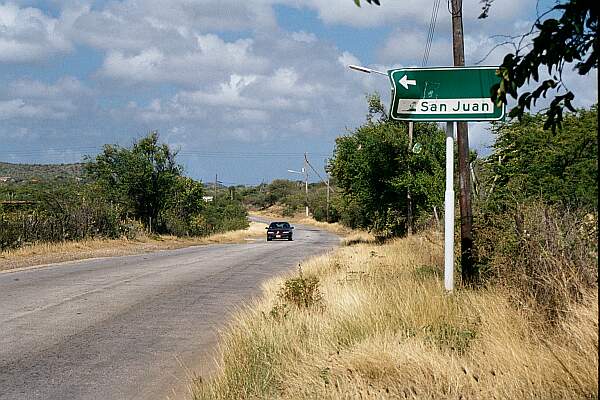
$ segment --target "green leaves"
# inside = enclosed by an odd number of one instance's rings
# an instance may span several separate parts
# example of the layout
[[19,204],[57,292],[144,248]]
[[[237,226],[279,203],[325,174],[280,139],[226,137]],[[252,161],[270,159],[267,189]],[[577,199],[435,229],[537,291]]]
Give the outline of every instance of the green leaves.
[[[379,0],[365,0],[370,4],[376,4],[378,7],[380,4]],[[360,1],[361,0],[354,0],[354,3],[359,7],[361,6]]]
[[494,132],[497,136],[493,154],[486,160],[495,183],[493,192],[489,198],[488,207],[503,209],[532,199],[574,207],[583,207],[589,209],[597,209],[598,181],[597,154],[598,150],[597,129],[597,105],[588,110],[579,110],[573,114],[569,113],[563,116],[564,120],[562,129],[554,133],[544,128],[545,119],[543,115],[533,115],[525,114],[521,120],[495,125]]
[[[518,52],[506,55],[499,69],[500,83],[492,88],[492,99],[498,104],[507,104],[507,94],[518,100],[518,104],[510,112],[510,116],[522,119],[526,111],[531,109],[539,98],[545,98],[550,90],[557,92],[564,88],[561,78],[564,65],[577,61],[574,68],[580,75],[585,75],[598,66],[597,41],[598,15],[590,0],[572,0],[555,6],[550,10],[563,13],[559,19],[551,18],[536,22],[537,36],[532,39],[532,46],[526,47],[527,51],[523,56]],[[573,111],[572,102],[574,94],[567,90],[567,94],[556,94],[546,113],[545,128],[554,130],[560,128],[563,117],[563,108]],[[552,78],[544,81],[534,91],[518,95],[518,89],[532,80],[536,82],[539,80],[539,69],[543,66],[547,67],[548,74],[557,73]],[[486,1],[488,13],[490,1]]]

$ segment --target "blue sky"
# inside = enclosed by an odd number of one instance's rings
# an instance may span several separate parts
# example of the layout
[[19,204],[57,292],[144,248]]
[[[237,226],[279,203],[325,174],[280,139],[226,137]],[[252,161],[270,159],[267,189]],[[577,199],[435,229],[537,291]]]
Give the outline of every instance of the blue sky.
[[[0,2],[0,161],[50,163],[79,162],[85,154],[95,155],[104,143],[127,145],[152,130],[159,130],[162,140],[180,150],[180,160],[189,176],[211,182],[215,175],[228,184],[255,184],[277,178],[293,178],[286,169],[300,169],[305,151],[315,166],[322,166],[332,151],[336,137],[361,124],[367,111],[364,94],[379,91],[387,105],[390,85],[385,77],[362,74],[348,70],[347,64],[361,64],[380,69],[420,65],[434,0],[385,0],[380,8],[365,4],[359,10],[351,0],[184,0],[106,1],[69,0],[31,1]],[[538,12],[545,10],[551,2],[495,0],[488,20],[477,20],[481,7],[478,0],[463,1],[467,65],[478,62],[506,36],[527,31]],[[450,16],[442,1],[428,66],[451,65]],[[577,94],[576,105],[585,107],[597,101],[597,74],[581,78],[568,71],[564,79]],[[484,154],[492,140],[487,124],[470,124],[470,144]],[[497,65],[510,47],[504,45],[494,50],[482,64]]]

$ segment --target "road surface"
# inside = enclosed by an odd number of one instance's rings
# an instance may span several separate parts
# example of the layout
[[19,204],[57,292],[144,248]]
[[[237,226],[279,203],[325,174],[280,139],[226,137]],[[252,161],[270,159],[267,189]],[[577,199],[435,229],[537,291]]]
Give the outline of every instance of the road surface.
[[87,260],[0,274],[0,400],[54,399],[58,400],[83,399],[186,399],[186,386],[192,371],[204,374],[211,369],[218,329],[223,326],[231,312],[254,296],[260,294],[260,283],[274,275],[294,269],[302,259],[334,248],[339,241],[336,236],[316,229],[296,226],[293,242],[267,242],[263,240],[241,244],[210,245],[131,256]]

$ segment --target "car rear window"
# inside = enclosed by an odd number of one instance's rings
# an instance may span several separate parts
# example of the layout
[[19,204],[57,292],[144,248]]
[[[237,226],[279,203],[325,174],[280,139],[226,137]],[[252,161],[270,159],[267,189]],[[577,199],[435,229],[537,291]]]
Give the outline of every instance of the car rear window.
[[289,223],[285,222],[274,222],[270,224],[269,228],[274,229],[287,229],[290,227]]

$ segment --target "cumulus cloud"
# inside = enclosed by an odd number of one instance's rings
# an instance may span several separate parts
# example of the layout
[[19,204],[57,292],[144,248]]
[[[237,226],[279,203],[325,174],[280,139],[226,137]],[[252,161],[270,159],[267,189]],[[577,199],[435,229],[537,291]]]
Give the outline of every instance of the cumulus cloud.
[[77,103],[83,97],[90,95],[91,91],[75,78],[71,77],[63,77],[53,84],[48,84],[40,81],[22,79],[10,83],[0,98],[0,119],[6,120],[23,118],[63,120],[74,114],[77,110]]
[[268,60],[253,53],[252,49],[253,39],[241,39],[231,42],[227,42],[212,33],[205,35],[196,35],[194,45],[182,51],[178,51],[163,45],[159,48],[151,47],[132,54],[117,50],[109,52],[99,73],[103,76],[123,81],[156,83],[157,82],[169,82],[193,84],[212,80],[216,77],[223,77],[225,72],[258,72],[264,70],[268,64]]
[[32,80],[20,79],[10,83],[8,87],[8,94],[13,96],[29,98],[41,98],[52,99],[79,96],[91,93],[90,89],[85,86],[81,81],[76,78],[69,76],[60,78],[55,84],[49,84],[36,80]]
[[38,9],[29,7],[23,8],[11,3],[0,5],[0,62],[6,63],[39,61],[51,55],[70,51],[72,47],[70,40],[66,37],[62,29],[60,20],[46,15]]
[[140,51],[160,43],[176,48],[187,47],[194,39],[196,33],[204,34],[211,32],[238,31],[264,29],[271,29],[277,25],[272,8],[268,1],[258,0],[250,1],[222,0],[218,2],[207,0],[175,0],[167,2],[160,0],[147,0],[142,2],[133,0],[126,0],[121,2],[113,2],[98,10],[89,10],[78,17],[73,25],[74,34],[83,42],[98,48],[113,49],[124,51]]
[[52,119],[62,119],[67,117],[68,113],[68,109],[72,109],[72,104],[64,103],[60,109],[41,104],[33,104],[20,98],[4,101],[0,101],[0,120],[15,119],[19,118]]

